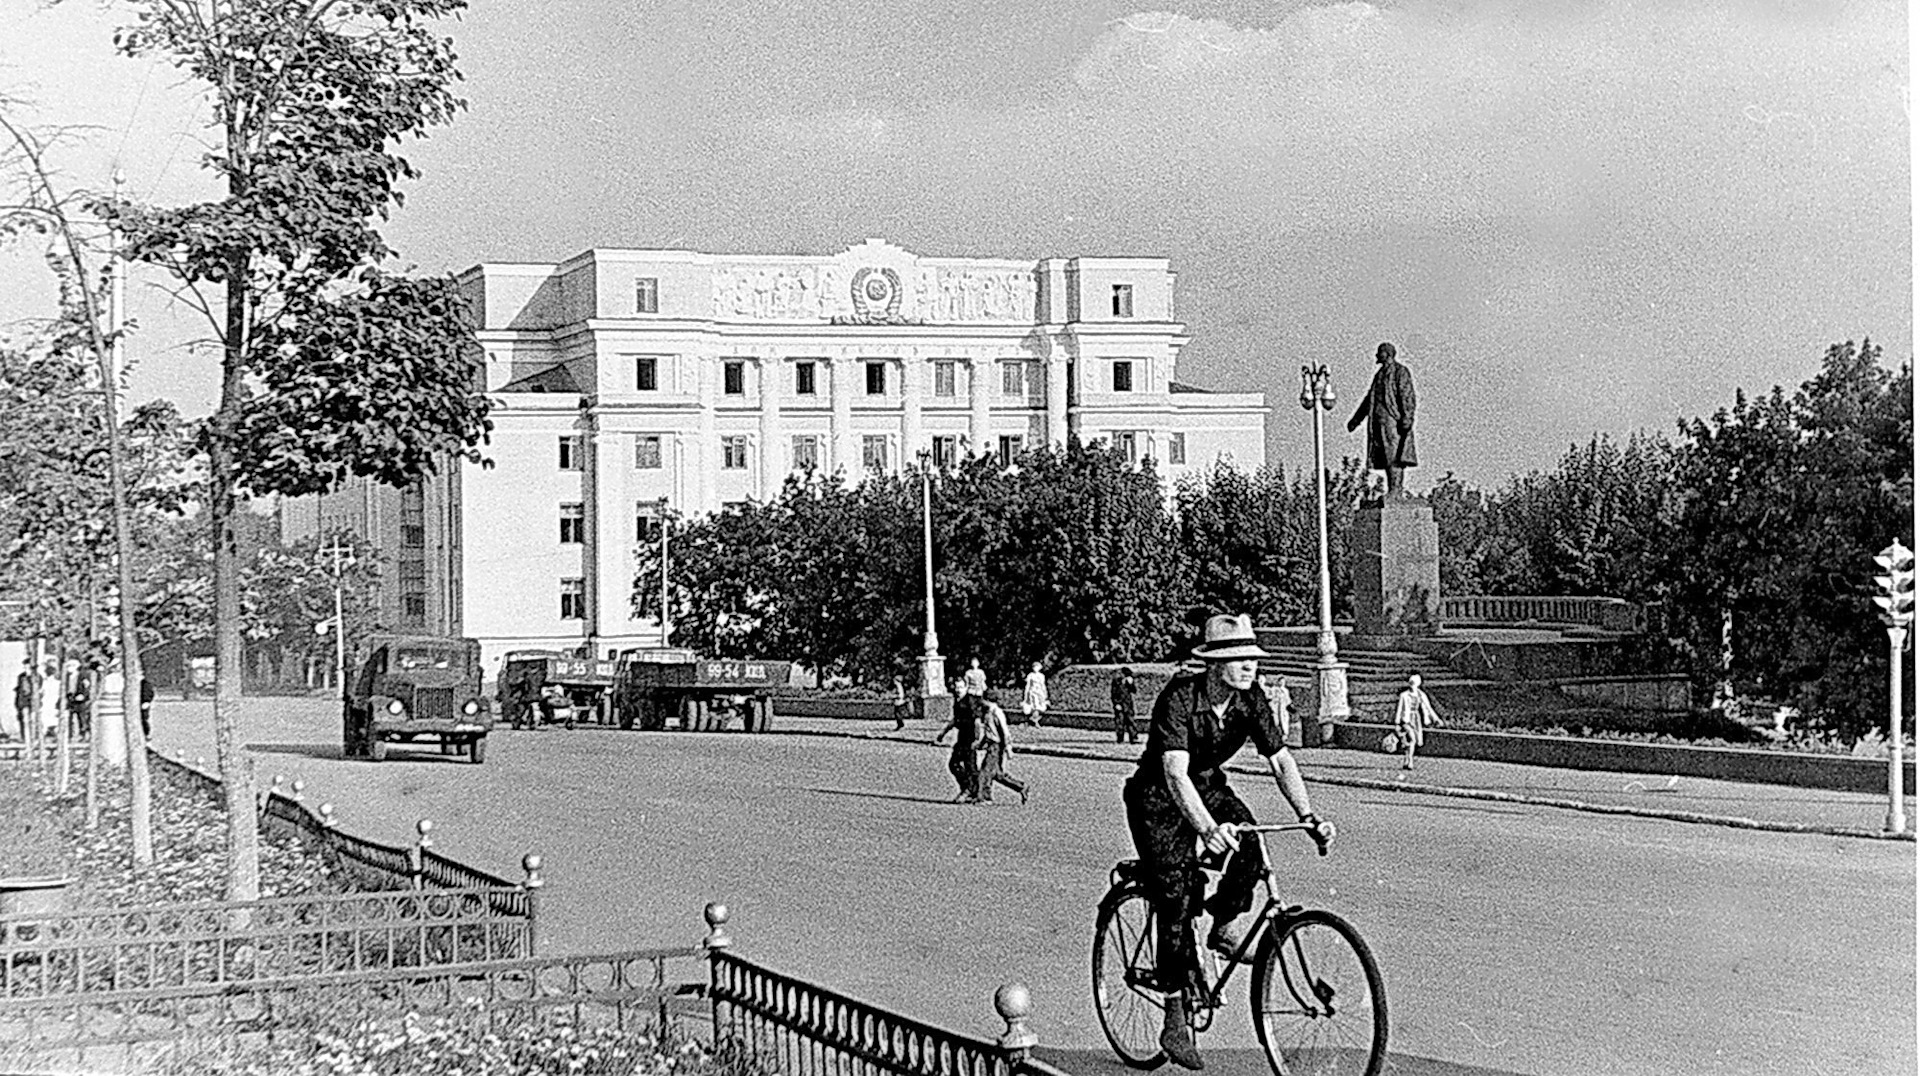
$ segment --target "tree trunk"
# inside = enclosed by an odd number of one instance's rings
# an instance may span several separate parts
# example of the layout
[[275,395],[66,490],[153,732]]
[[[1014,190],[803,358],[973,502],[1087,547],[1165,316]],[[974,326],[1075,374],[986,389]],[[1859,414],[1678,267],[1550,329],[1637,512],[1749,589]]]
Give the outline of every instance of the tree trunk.
[[236,510],[236,465],[232,446],[244,396],[243,362],[248,336],[246,297],[248,259],[241,254],[226,282],[226,330],[224,343],[222,395],[209,442],[209,514],[212,528],[216,667],[214,701],[214,728],[218,770],[224,789],[230,842],[227,898],[238,901],[257,901],[259,893],[258,821],[250,761],[240,745],[237,728],[245,668],[241,626],[241,579],[233,517]]
[[57,672],[56,682],[58,687],[55,713],[55,794],[64,797],[68,793],[71,782],[71,738],[69,729],[70,707],[68,703],[67,678],[67,648],[64,639],[56,648]]

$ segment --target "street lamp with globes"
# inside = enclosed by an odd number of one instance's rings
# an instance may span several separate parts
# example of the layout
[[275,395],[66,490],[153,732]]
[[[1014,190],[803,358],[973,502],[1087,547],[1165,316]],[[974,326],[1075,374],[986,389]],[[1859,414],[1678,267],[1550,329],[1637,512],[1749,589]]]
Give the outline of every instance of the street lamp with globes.
[[1347,720],[1350,716],[1347,687],[1347,665],[1337,660],[1337,644],[1332,623],[1326,474],[1323,423],[1323,414],[1334,406],[1335,397],[1327,364],[1303,364],[1300,404],[1312,417],[1318,544],[1319,615],[1315,675],[1316,718],[1324,733],[1331,722]]
[[925,587],[925,627],[923,639],[921,694],[924,699],[947,696],[943,658],[938,651],[938,640],[935,626],[930,488],[933,469],[933,457],[930,451],[923,449],[917,453],[921,474],[923,521],[923,560]]

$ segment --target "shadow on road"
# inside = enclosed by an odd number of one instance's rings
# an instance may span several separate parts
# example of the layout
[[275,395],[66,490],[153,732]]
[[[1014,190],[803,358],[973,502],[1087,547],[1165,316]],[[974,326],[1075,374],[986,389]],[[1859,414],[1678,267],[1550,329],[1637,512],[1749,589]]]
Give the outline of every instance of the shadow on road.
[[946,804],[951,800],[935,797],[914,796],[892,793],[857,790],[816,788],[809,788],[804,791],[818,794],[919,803]]
[[[1383,1076],[1527,1076],[1511,1070],[1494,1069],[1390,1052],[1382,1068]],[[1119,1076],[1136,1071],[1128,1068],[1109,1052],[1102,1050],[1064,1050],[1041,1047],[1034,1052],[1039,1059],[1077,1076]],[[1206,1050],[1203,1040],[1202,1050],[1206,1063],[1206,1072],[1215,1076],[1270,1076],[1272,1071],[1264,1053],[1256,1049],[1230,1049]],[[1183,1074],[1184,1070],[1164,1064],[1157,1070],[1163,1076]]]
[[[337,743],[246,743],[245,749],[253,752],[331,761],[345,760],[341,745]],[[465,755],[442,754],[436,749],[402,747],[389,744],[388,761],[430,762],[469,765]]]
[[[1489,803],[1468,801],[1436,801],[1434,802],[1422,802],[1418,805],[1420,810],[1441,810],[1467,813],[1518,816],[1528,814],[1527,809],[1493,805]],[[1405,800],[1369,798],[1363,798],[1359,801],[1365,805],[1397,808],[1408,806]]]

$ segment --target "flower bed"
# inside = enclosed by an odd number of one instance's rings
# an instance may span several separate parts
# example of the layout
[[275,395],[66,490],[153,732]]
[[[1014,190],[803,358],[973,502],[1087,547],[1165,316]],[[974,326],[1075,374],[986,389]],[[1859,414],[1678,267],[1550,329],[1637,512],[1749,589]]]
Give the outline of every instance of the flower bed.
[[[186,784],[157,767],[152,771],[151,800],[155,858],[149,869],[135,871],[130,852],[130,797],[124,772],[103,772],[99,787],[100,818],[96,828],[86,828],[84,778],[77,776],[65,797],[54,794],[50,778],[24,763],[0,765],[0,817],[23,820],[33,843],[30,851],[0,850],[0,874],[65,874],[75,878],[68,905],[78,908],[105,908],[224,899],[227,867],[225,807],[202,786]],[[260,844],[260,890],[263,897],[343,893],[348,889],[334,878],[323,855],[290,837],[263,831]]]

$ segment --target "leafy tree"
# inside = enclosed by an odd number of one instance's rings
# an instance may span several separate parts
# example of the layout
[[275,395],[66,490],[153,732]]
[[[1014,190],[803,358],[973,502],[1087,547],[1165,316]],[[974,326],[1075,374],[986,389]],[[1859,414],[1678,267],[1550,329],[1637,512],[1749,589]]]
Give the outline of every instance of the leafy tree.
[[[1214,609],[1244,611],[1260,624],[1314,624],[1318,622],[1318,504],[1311,470],[1296,471],[1291,477],[1277,464],[1249,473],[1222,464],[1203,476],[1185,481],[1177,494],[1180,542],[1189,559],[1196,602]],[[1328,544],[1333,613],[1336,620],[1351,616],[1351,571],[1347,549],[1355,510],[1369,490],[1367,474],[1359,461],[1349,458],[1330,470],[1327,484]]]
[[396,186],[416,174],[395,143],[449,121],[460,107],[451,41],[435,35],[434,22],[464,9],[462,0],[140,0],[118,43],[130,56],[166,58],[208,88],[213,146],[203,163],[225,184],[219,200],[174,208],[118,203],[108,207],[132,258],[164,268],[180,283],[179,297],[206,316],[221,354],[221,400],[206,429],[207,519],[212,538],[216,653],[215,734],[231,839],[229,897],[248,901],[258,896],[258,851],[251,777],[234,728],[242,675],[242,578],[234,525],[241,495],[324,493],[352,475],[403,486],[452,457],[468,455],[489,429],[475,365],[476,348],[450,279],[411,279],[382,268],[392,254],[374,225],[403,200]]

